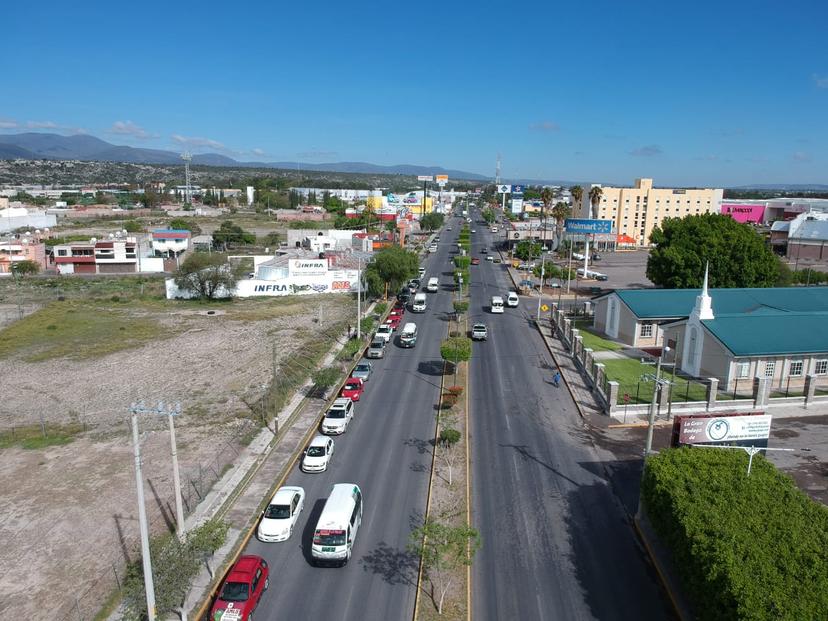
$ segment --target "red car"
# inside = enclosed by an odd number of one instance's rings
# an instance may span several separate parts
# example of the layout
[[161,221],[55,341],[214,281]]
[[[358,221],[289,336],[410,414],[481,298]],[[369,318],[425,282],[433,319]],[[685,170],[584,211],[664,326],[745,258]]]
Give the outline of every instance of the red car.
[[400,306],[395,306],[391,311],[389,315],[390,316],[403,316],[405,311],[404,307]]
[[479,265],[480,261],[480,259],[476,257],[473,257],[471,260],[471,264],[474,265]]
[[364,390],[364,383],[362,379],[350,376],[344,385],[339,396],[349,398],[353,401],[359,401],[360,397]]
[[385,321],[386,325],[390,325],[394,330],[397,330],[399,326],[402,321],[402,315],[392,315]]
[[226,621],[246,621],[250,619],[262,596],[269,586],[269,570],[267,562],[261,557],[254,555],[245,555],[240,557],[228,574],[223,583],[218,596],[211,610],[210,619]]

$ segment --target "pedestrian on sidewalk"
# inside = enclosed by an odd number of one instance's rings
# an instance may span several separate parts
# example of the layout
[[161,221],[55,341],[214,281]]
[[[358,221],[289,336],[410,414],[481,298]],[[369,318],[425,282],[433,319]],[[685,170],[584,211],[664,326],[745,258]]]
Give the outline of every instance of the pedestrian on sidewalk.
[[559,383],[561,378],[561,374],[559,370],[556,370],[556,371],[553,377],[553,384],[555,387],[559,387]]
[[348,334],[348,339],[350,340],[352,337],[352,327],[349,323],[347,328]]

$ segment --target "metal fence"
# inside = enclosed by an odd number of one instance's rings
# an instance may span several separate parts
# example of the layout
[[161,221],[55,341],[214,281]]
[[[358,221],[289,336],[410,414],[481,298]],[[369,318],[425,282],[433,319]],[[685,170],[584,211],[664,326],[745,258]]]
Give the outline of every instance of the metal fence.
[[[717,392],[717,400],[722,401],[753,398],[754,394],[754,382],[753,378],[737,378],[732,383],[731,387],[725,390],[720,388]],[[720,387],[725,386],[726,382],[724,380],[720,383]]]
[[[49,617],[58,621],[88,621],[94,619],[114,594],[122,592],[127,562],[140,559],[140,539],[137,532],[134,537],[123,537],[121,550],[106,560],[107,569],[97,578],[65,602]],[[251,421],[245,421],[233,434],[222,443],[217,443],[214,457],[195,466],[181,469],[182,496],[185,516],[189,515],[236,459],[246,444],[246,439],[259,428]],[[148,520],[151,535],[173,531],[175,527],[174,498],[171,492],[161,503],[161,512]]]
[[[663,389],[668,390],[667,402],[685,402],[703,401],[707,400],[708,383],[684,378],[669,379],[669,375],[660,377],[671,382]],[[649,404],[652,400],[655,385],[654,381],[641,381],[633,383],[620,383],[617,404],[624,405]],[[604,387],[605,394],[609,394],[608,387],[609,379],[605,378]]]

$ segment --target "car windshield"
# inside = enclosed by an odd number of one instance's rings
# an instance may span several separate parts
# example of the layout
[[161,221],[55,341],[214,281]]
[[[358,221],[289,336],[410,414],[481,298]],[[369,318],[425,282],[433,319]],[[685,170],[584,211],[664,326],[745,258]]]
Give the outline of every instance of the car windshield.
[[226,582],[220,594],[219,599],[230,602],[239,602],[248,600],[249,596],[249,586],[247,583],[237,582]]
[[374,349],[382,349],[384,344],[384,342],[380,340],[376,340],[371,343],[371,348]]
[[346,541],[346,532],[343,530],[317,530],[314,535],[313,543],[317,545],[328,546],[332,546],[345,545]]
[[307,456],[312,457],[321,457],[325,455],[325,448],[320,446],[310,446],[307,452]]
[[269,519],[285,519],[290,517],[290,507],[287,505],[276,505],[270,504],[267,508],[265,512],[265,517]]
[[332,409],[327,412],[327,418],[336,419],[341,419],[345,417],[345,413],[344,409]]
[[365,364],[359,364],[355,367],[355,371],[361,373],[368,373],[370,368]]
[[359,388],[359,384],[355,383],[347,383],[344,388],[347,390],[358,390]]
[[384,325],[379,327],[378,332],[382,333],[390,331],[390,327],[386,325]]

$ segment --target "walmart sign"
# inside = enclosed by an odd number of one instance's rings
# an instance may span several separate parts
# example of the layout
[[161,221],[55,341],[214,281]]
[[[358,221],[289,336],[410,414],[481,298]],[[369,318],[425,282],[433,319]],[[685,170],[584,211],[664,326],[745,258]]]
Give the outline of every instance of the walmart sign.
[[583,219],[566,219],[565,224],[566,232],[570,234],[608,234],[612,232],[613,220]]

